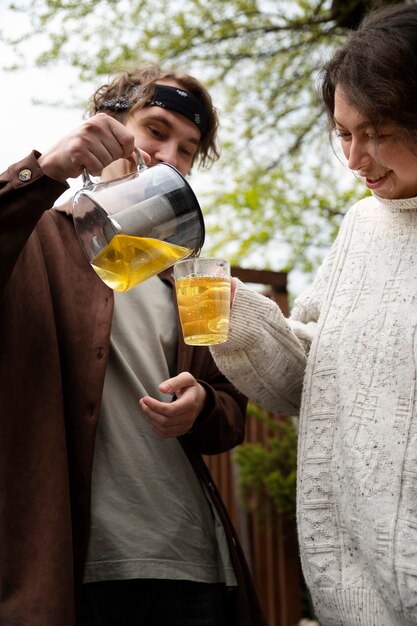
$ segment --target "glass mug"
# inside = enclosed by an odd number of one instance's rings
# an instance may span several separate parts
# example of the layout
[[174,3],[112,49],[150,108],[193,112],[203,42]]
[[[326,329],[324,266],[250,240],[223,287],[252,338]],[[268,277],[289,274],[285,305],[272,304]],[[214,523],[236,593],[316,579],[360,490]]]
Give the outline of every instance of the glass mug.
[[174,275],[179,315],[185,343],[198,346],[208,346],[225,342],[228,338],[230,309],[230,295],[231,287],[229,262],[223,259],[198,257],[179,261],[174,266]]
[[197,198],[185,178],[172,166],[166,163],[161,163],[149,168],[145,164],[139,151],[135,149],[138,164],[136,172],[114,180],[94,183],[87,172],[83,172],[83,188],[75,194],[73,202],[73,216],[74,226],[82,247],[91,265],[102,280],[111,288],[118,291],[126,291],[171,266],[180,259],[199,254],[204,242],[205,233],[204,220]]

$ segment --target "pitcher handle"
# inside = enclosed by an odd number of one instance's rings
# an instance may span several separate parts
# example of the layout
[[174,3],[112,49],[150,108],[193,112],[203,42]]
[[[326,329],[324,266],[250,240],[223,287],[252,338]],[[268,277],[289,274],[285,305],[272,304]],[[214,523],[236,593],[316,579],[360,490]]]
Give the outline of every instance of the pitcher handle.
[[134,151],[136,155],[137,161],[137,169],[138,173],[139,173],[147,169],[148,166],[146,164],[139,149],[135,146]]
[[[147,166],[145,162],[139,149],[135,146],[133,150],[136,156],[137,173],[139,173],[147,169]],[[93,186],[94,184],[90,177],[88,171],[84,168],[82,172],[82,177],[83,187],[86,188]]]

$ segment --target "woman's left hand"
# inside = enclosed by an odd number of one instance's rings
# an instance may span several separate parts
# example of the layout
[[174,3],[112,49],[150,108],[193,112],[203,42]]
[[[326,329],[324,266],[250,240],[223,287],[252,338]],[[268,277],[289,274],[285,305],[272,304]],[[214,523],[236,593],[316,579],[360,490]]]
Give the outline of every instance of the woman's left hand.
[[145,396],[139,399],[139,403],[142,410],[146,416],[153,431],[163,438],[176,437],[184,434],[193,426],[194,422],[203,408],[206,397],[206,392],[203,386],[188,372],[183,372],[178,375],[161,383],[159,387],[162,393],[171,394],[177,396],[173,401],[163,402],[149,396]]

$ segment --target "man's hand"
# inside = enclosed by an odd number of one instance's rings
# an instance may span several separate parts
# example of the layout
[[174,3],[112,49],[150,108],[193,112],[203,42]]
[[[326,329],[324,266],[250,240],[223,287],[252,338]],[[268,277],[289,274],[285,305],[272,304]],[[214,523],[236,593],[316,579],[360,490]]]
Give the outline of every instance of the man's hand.
[[184,434],[191,428],[195,420],[203,408],[206,396],[206,391],[189,372],[183,372],[176,376],[167,380],[160,384],[159,389],[164,393],[169,394],[173,394],[177,397],[171,402],[162,402],[154,398],[147,396],[143,397],[139,401],[141,408],[145,414],[153,431],[163,438],[174,437]]
[[39,157],[38,161],[41,168],[46,175],[61,182],[65,182],[67,178],[77,178],[85,168],[90,174],[98,176],[105,167],[117,159],[132,157],[134,146],[134,136],[128,128],[118,121],[104,113],[99,113],[86,121],[78,128],[64,137],[51,148]]

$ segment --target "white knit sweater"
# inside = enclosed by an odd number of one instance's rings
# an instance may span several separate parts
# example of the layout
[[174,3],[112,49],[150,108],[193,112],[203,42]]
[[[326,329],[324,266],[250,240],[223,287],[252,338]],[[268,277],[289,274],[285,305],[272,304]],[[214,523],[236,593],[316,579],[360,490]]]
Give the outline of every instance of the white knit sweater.
[[301,397],[298,461],[298,529],[303,570],[312,595],[317,615],[323,626],[417,626],[417,405],[416,401],[417,325],[417,198],[391,201],[368,197],[351,208],[343,223],[336,241],[310,289],[297,299],[291,318],[286,320],[273,302],[240,284],[236,292],[232,310],[230,340],[211,349],[219,367],[242,392],[267,409],[292,414],[298,413]]

